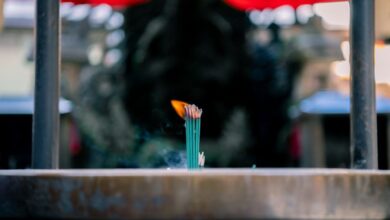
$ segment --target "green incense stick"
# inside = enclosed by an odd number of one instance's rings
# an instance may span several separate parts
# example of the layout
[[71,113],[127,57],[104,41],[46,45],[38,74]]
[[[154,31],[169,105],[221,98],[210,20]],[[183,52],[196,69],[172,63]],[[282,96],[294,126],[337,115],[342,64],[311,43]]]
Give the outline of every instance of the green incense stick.
[[[194,145],[194,159],[197,163],[196,158],[197,160],[197,151],[196,151],[198,143],[198,128],[197,130],[198,124],[198,119],[196,119],[198,118],[194,119],[194,135],[195,133],[194,143],[195,147]],[[196,168],[198,168],[197,164],[198,165],[196,162],[195,167]]]
[[192,169],[193,167],[193,154],[192,150],[193,140],[193,121],[190,117],[189,122],[190,120],[189,136],[190,136],[189,139],[189,168]]
[[192,140],[191,143],[192,141],[191,146],[191,153],[192,151],[191,156],[192,168],[195,168],[195,160],[194,156],[195,152],[194,147],[195,149],[195,135],[194,131],[195,121],[194,119],[191,119],[192,126],[191,133],[192,134],[191,139]]
[[191,163],[191,168],[195,168],[194,153],[195,153],[194,150],[195,145],[194,140],[195,140],[194,125],[195,125],[194,121],[195,123],[194,119],[191,119],[191,125],[192,123],[191,132],[191,161],[192,165]]
[[191,169],[192,169],[192,120],[190,117],[188,120],[189,124],[188,131],[189,129],[188,134],[189,134],[188,141],[188,151],[189,157],[187,158],[188,162],[188,168]]
[[189,149],[190,151],[189,142],[190,142],[189,139],[189,134],[190,130],[189,119],[188,117],[185,118],[185,122],[186,138],[186,148],[187,164],[187,168],[190,168],[189,161],[190,156]]
[[198,119],[193,119],[194,123],[193,128],[194,136],[193,143],[194,141],[193,152],[193,158],[194,168],[198,168],[197,153],[196,148],[197,150],[196,144],[197,146],[198,134],[196,128],[196,126]]

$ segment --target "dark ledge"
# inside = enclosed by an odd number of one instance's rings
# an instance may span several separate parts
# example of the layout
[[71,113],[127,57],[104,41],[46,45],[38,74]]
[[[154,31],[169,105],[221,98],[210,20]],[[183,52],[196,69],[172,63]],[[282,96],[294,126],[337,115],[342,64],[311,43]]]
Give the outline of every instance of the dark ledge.
[[98,170],[0,170],[0,217],[65,218],[90,219],[202,219],[257,219],[263,218],[341,219],[384,219],[390,217],[390,171],[377,171],[334,169],[206,169],[198,171],[176,170],[165,170],[102,169]]

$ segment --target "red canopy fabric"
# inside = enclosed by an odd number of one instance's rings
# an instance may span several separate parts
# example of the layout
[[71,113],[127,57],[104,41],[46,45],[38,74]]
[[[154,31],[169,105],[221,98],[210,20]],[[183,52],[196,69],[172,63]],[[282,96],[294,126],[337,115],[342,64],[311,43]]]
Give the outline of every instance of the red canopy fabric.
[[[288,5],[294,8],[296,8],[301,5],[307,4],[311,4],[325,2],[333,2],[348,1],[346,0],[224,0],[227,4],[231,6],[240,10],[259,9],[272,8],[276,8],[284,5]],[[63,2],[72,2],[78,4],[90,4],[94,5],[103,4],[108,4],[114,7],[126,7],[144,3],[150,0],[63,0]],[[188,1],[190,0],[183,0]]]
[[269,8],[273,9],[281,6],[286,5],[293,7],[294,9],[300,6],[305,4],[309,4],[311,5],[316,3],[333,2],[337,2],[348,1],[346,0],[224,0],[227,4],[231,5],[231,6],[241,10],[258,9],[262,9]]

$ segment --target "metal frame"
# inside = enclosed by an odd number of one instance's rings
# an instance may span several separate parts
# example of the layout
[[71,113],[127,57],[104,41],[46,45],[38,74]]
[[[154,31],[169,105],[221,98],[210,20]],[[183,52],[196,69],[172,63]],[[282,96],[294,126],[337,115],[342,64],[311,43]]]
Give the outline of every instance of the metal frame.
[[35,99],[33,123],[33,140],[32,163],[32,168],[49,169],[58,168],[59,131],[59,96],[60,92],[59,88],[60,56],[60,19],[59,14],[60,0],[36,0],[36,6],[35,57]]
[[351,0],[351,25],[350,29],[351,61],[351,132],[351,168],[378,169],[377,138],[376,97],[375,92],[374,57],[374,42],[375,38],[374,33],[374,0]]

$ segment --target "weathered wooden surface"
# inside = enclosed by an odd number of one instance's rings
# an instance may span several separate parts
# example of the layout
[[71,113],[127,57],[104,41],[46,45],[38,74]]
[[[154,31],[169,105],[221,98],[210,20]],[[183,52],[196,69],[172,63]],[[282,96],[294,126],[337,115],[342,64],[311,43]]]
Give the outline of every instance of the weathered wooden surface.
[[382,219],[390,217],[390,171],[367,171],[312,169],[207,169],[198,171],[176,170],[141,170],[0,170],[0,217],[30,217],[98,219],[112,218],[125,219],[176,219],[215,218],[219,219],[266,218],[322,218],[338,219],[342,218],[355,219]]

